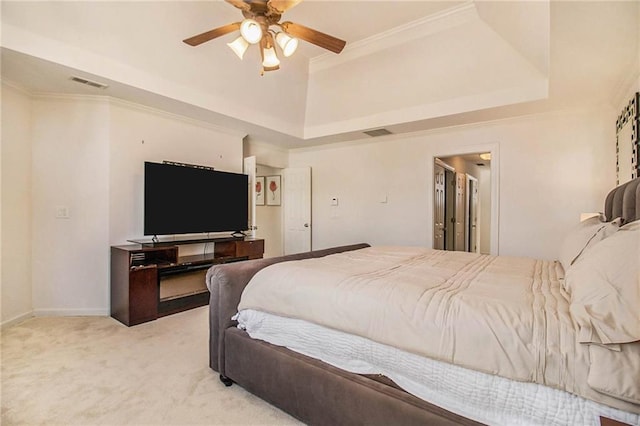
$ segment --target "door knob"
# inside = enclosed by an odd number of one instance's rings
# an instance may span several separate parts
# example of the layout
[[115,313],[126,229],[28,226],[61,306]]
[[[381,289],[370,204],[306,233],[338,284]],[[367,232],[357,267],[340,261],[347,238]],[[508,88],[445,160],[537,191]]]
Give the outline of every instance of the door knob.
[[308,222],[307,224],[306,222],[304,225],[305,228],[308,228],[309,226]]

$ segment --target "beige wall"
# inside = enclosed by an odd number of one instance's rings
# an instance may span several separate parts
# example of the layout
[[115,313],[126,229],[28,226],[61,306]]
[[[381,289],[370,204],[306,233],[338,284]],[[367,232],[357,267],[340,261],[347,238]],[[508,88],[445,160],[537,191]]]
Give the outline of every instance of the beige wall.
[[[170,159],[211,164],[220,169],[241,170],[243,136],[130,105],[93,98],[32,98],[14,89],[3,90],[2,167],[2,323],[30,314],[108,314],[108,246],[141,234],[140,201],[137,197],[142,193],[139,162],[147,158],[154,160]],[[581,212],[600,211],[605,194],[615,184],[615,110],[606,108],[599,110],[574,110],[382,139],[365,143],[350,143],[291,151],[288,161],[290,166],[312,166],[314,248],[364,241],[375,244],[431,245],[433,157],[462,152],[480,152],[492,146],[499,155],[499,254],[531,256],[550,259],[557,257],[557,237],[577,221]],[[55,217],[56,206],[69,206],[70,218],[61,220]],[[339,197],[339,206],[331,207],[330,198]]]
[[[125,243],[127,239],[142,237],[143,162],[168,160],[212,165],[217,169],[239,172],[242,167],[242,136],[198,122],[118,101],[95,97],[41,96],[35,97],[7,91],[3,96],[3,194],[3,265],[12,264],[3,270],[2,304],[12,307],[2,312],[2,323],[26,315],[105,315],[109,313],[109,245]],[[69,218],[56,218],[57,207],[68,207]],[[24,196],[19,203],[8,202],[19,195]]]
[[[109,143],[109,205],[110,225],[109,240],[111,245],[126,243],[127,239],[143,236],[143,209],[144,161],[161,162],[165,160],[202,165],[211,166],[218,170],[241,173],[243,152],[242,141],[242,134],[229,132],[218,127],[124,102],[111,100],[110,104]],[[215,196],[211,189],[202,188],[203,196]]]
[[30,315],[33,309],[32,298],[31,252],[32,244],[31,158],[32,154],[31,133],[31,101],[28,95],[8,85],[2,83],[2,123],[1,172],[2,191],[1,204],[2,208],[1,269],[1,321],[4,325]]
[[[34,313],[38,315],[72,314],[77,315],[108,313],[109,265],[109,207],[108,203],[109,143],[109,106],[106,100],[94,98],[80,99],[53,96],[33,98],[33,167],[32,171],[33,193],[33,261],[32,265]],[[68,208],[69,218],[56,218],[57,206]]]
[[[293,151],[290,156],[290,167],[311,166],[313,173],[313,249],[363,241],[378,245],[391,244],[431,246],[432,226],[432,192],[433,158],[460,152],[484,152],[488,146],[496,146],[499,160],[493,174],[499,173],[499,227],[497,231],[500,254],[553,259],[557,257],[558,237],[579,220],[580,212],[602,210],[604,197],[615,184],[615,111],[605,108],[600,110],[580,110],[560,112],[442,130],[368,143],[349,143],[308,150]],[[334,196],[340,197],[340,206],[331,215],[329,199]],[[387,203],[380,202],[386,196]]]

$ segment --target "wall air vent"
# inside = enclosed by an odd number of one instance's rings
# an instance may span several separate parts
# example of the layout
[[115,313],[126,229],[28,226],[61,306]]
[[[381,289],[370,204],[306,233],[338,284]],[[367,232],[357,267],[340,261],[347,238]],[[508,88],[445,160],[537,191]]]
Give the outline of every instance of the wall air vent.
[[75,76],[71,76],[71,80],[75,82],[76,82],[90,86],[97,88],[104,89],[108,88],[109,86],[105,84],[89,80],[79,77]]
[[368,136],[375,137],[383,136],[392,134],[390,131],[384,128],[380,128],[380,129],[371,130],[363,132],[364,133],[368,135]]

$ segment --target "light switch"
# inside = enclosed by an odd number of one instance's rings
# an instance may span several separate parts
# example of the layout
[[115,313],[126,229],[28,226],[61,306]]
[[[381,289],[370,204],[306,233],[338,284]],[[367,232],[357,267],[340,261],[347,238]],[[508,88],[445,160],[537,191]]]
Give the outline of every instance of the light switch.
[[331,205],[334,206],[338,206],[338,199],[337,197],[333,197],[332,199],[331,197]]
[[68,206],[56,206],[56,218],[67,219],[70,217],[69,208]]

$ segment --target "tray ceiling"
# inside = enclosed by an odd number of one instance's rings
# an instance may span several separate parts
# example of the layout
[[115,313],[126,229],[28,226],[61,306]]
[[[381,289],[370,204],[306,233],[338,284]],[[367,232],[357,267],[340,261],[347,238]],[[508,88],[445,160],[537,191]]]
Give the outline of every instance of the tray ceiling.
[[[303,42],[294,56],[282,59],[281,70],[260,76],[257,52],[241,61],[224,45],[235,37],[231,34],[193,49],[180,41],[187,36],[239,19],[236,9],[222,1],[202,2],[2,2],[2,77],[33,92],[110,96],[177,113],[250,135],[251,139],[292,147],[366,138],[363,131],[385,126],[395,134],[579,105],[614,102],[624,84],[639,73],[640,4],[636,2],[600,2],[320,1],[306,0],[285,14],[285,18],[348,40],[343,54],[335,55]],[[105,90],[70,82],[72,75],[109,84]]]

